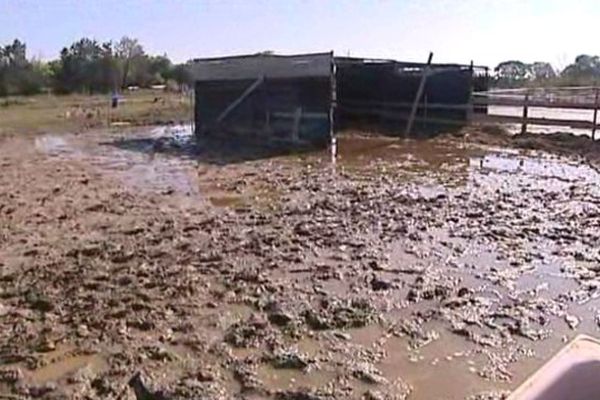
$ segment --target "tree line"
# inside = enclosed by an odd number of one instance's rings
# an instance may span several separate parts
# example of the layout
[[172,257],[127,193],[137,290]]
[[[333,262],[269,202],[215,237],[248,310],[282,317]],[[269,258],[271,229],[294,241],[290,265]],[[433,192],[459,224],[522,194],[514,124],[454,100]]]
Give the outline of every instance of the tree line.
[[[26,44],[17,39],[6,45],[0,45],[0,96],[15,95],[29,95],[47,91],[61,94],[76,93],[102,93],[117,92],[133,86],[145,88],[155,85],[165,85],[175,88],[191,83],[189,63],[175,64],[165,55],[149,55],[137,39],[124,37],[118,41],[99,42],[93,39],[83,38],[62,49],[58,59],[47,62],[33,58],[28,58]],[[494,68],[491,81],[493,86],[503,88],[533,86],[600,85],[600,56],[579,55],[572,64],[559,71],[547,62],[526,63],[515,60],[502,62]]]
[[175,64],[165,55],[148,55],[137,39],[124,37],[116,42],[110,41],[101,43],[93,39],[83,38],[62,49],[59,58],[48,62],[27,57],[27,45],[16,38],[12,43],[0,47],[0,96],[37,94],[46,91],[62,94],[75,93],[103,93],[116,92],[132,86],[146,88],[155,85],[165,85],[177,88],[190,83],[188,63]]
[[561,70],[556,70],[549,62],[542,62],[526,63],[516,60],[506,61],[499,64],[494,70],[492,76],[492,85],[501,88],[515,88],[531,86],[592,86],[600,84],[600,56],[580,55],[575,58],[574,62],[568,65]]

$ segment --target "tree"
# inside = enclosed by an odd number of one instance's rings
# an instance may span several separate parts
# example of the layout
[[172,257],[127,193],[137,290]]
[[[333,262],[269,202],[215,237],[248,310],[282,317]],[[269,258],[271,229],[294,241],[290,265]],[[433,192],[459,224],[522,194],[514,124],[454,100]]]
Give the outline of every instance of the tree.
[[192,83],[192,76],[189,64],[177,64],[172,68],[168,78],[174,80],[181,86],[186,86],[184,85],[190,86]]
[[566,83],[579,84],[590,84],[600,82],[600,57],[587,55],[583,54],[576,57],[575,62],[569,65],[562,71],[561,76],[564,79]]
[[63,93],[78,92],[93,93],[98,92],[108,92],[116,89],[118,79],[118,66],[114,57],[113,46],[111,42],[100,44],[94,40],[86,38],[82,39],[74,43],[68,48],[64,48],[61,52],[60,61],[51,65],[54,75],[55,89],[59,92]]
[[143,48],[137,39],[133,39],[125,36],[116,44],[115,50],[116,56],[119,60],[122,69],[121,86],[123,88],[128,87],[131,70],[137,68],[137,72],[139,75],[142,66],[140,65],[143,61],[145,54]]
[[512,60],[500,63],[494,70],[495,74],[495,80],[497,85],[503,87],[508,87],[519,86],[523,84],[533,76],[530,65],[527,64],[520,61]]
[[43,63],[39,62],[33,63],[27,59],[26,48],[26,44],[16,39],[11,44],[4,46],[0,46],[0,96],[20,94],[34,94],[40,92],[45,85],[47,77],[44,74]]
[[557,76],[556,72],[550,63],[546,62],[534,62],[530,67],[533,77],[534,81],[545,81],[555,79]]
[[160,84],[165,82],[170,76],[171,71],[173,67],[171,62],[165,54],[161,56],[157,56],[149,57],[149,66],[148,64],[149,73],[152,77],[152,84]]

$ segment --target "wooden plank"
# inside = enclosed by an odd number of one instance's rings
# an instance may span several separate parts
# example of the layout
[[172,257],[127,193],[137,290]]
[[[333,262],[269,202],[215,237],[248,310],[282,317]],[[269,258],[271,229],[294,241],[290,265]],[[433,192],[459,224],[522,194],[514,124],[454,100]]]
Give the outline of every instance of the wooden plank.
[[[578,120],[558,119],[540,118],[528,117],[527,123],[531,125],[556,126],[561,126],[579,129],[592,129],[592,121]],[[502,123],[521,124],[523,119],[521,116],[496,115],[494,114],[475,114],[473,117],[473,122],[482,123]]]
[[[572,109],[583,110],[594,110],[595,106],[591,103],[587,104],[577,103],[566,103],[544,102],[536,101],[529,99],[528,104],[529,108],[533,107],[542,108]],[[345,99],[341,105],[358,106],[376,106],[388,108],[396,108],[411,109],[413,102],[395,102],[369,101],[350,99]],[[505,100],[489,99],[489,101],[484,99],[475,99],[473,105],[487,105],[508,106],[522,108],[524,103],[523,100]],[[472,106],[468,104],[428,103],[427,107],[430,110],[436,109],[459,110],[467,110]]]
[[264,76],[259,78],[252,84],[236,99],[219,115],[217,119],[217,123],[220,123],[234,110],[251,94],[264,82]]
[[425,85],[430,68],[433,56],[433,52],[430,52],[426,66],[423,69],[422,75],[418,89],[414,100],[407,124],[405,132],[405,137],[409,136],[412,129],[412,126],[417,112],[418,104],[419,103],[424,91]]
[[[386,108],[392,108],[411,109],[413,102],[392,102],[355,100],[351,99],[349,100],[345,100],[339,104],[342,106],[366,106]],[[456,104],[434,103],[427,103],[427,109],[430,110],[436,109],[459,110],[466,110],[471,106],[468,104]]]
[[[531,100],[531,98],[528,102],[529,107],[547,108],[566,109],[592,110],[596,107],[593,103],[581,103],[561,101],[549,101]],[[523,107],[523,99],[507,98],[497,98],[489,97],[487,98],[474,98],[473,102],[476,105],[485,105],[504,106]]]
[[[359,107],[339,106],[343,111],[350,114],[361,115],[366,115],[381,116],[390,119],[404,121],[408,118],[409,114],[406,112],[384,110],[365,107],[363,108]],[[592,121],[578,120],[563,120],[542,118],[528,117],[527,122],[530,125],[561,126],[582,129],[591,129],[592,125]],[[521,124],[523,120],[522,116],[515,116],[487,114],[479,114],[475,113],[472,122],[481,124],[492,123],[500,123]],[[428,116],[427,121],[434,122],[460,125],[464,125],[466,121],[444,118],[435,118]],[[422,120],[422,117],[416,116],[414,120]]]
[[[407,112],[403,112],[369,108],[341,106],[339,108],[345,113],[361,116],[379,116],[389,120],[406,121],[410,114]],[[452,125],[465,125],[465,121],[456,119],[434,117],[428,116],[427,118],[427,122],[440,123]],[[423,121],[424,117],[418,115],[414,117],[414,121]]]
[[[302,112],[302,119],[314,119],[312,120],[329,119],[329,114],[325,112]],[[296,112],[272,112],[271,115],[276,118],[286,118],[291,119],[295,118]]]

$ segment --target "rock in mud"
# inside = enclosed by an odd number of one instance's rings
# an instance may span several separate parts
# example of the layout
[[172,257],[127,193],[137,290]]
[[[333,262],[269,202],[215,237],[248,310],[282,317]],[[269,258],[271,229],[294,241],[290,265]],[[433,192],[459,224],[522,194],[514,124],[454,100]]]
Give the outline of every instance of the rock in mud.
[[23,373],[21,369],[16,367],[12,368],[8,368],[0,369],[0,382],[10,384],[14,384],[20,382],[23,378]]
[[332,299],[328,299],[321,302],[319,309],[306,309],[303,313],[306,322],[312,329],[319,330],[357,328],[365,326],[372,322],[376,319],[375,309],[368,300],[362,299],[346,300]]
[[231,325],[228,329],[224,339],[228,343],[236,347],[255,347],[269,335],[269,325],[267,319],[262,316],[254,315],[246,321],[241,321]]
[[310,359],[307,355],[294,350],[284,350],[276,352],[272,357],[270,361],[274,368],[285,369],[295,369],[304,370],[308,368],[314,361]]
[[171,397],[161,391],[155,391],[147,387],[144,383],[141,376],[141,372],[138,372],[132,376],[128,383],[129,387],[133,390],[136,398],[136,400],[171,400]]
[[387,383],[387,380],[380,371],[371,364],[370,363],[362,362],[354,366],[352,373],[354,377],[366,383],[371,384],[383,384]]
[[276,393],[275,398],[277,400],[335,400],[335,397],[327,394],[322,394],[316,391],[313,391],[309,389],[300,389],[298,390],[294,390],[280,391]]

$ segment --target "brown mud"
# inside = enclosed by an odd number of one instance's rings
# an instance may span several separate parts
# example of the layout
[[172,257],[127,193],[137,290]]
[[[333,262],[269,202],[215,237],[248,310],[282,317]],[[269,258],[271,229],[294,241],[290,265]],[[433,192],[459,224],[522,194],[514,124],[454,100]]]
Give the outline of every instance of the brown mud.
[[0,398],[95,399],[445,399],[491,399],[504,397],[570,339],[581,332],[597,336],[600,317],[600,174],[581,158],[517,149],[507,139],[483,132],[418,141],[349,137],[339,138],[339,158],[332,165],[328,151],[288,154],[280,149],[260,150],[191,141],[186,127],[132,130],[126,134],[105,132],[2,140],[0,156]]

